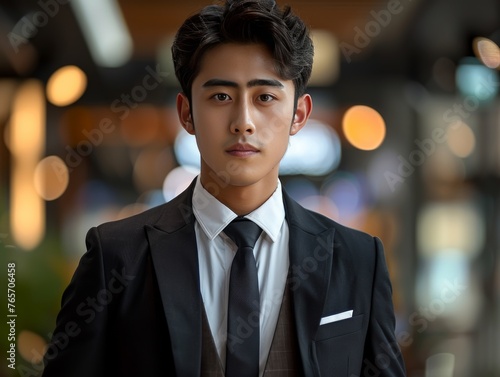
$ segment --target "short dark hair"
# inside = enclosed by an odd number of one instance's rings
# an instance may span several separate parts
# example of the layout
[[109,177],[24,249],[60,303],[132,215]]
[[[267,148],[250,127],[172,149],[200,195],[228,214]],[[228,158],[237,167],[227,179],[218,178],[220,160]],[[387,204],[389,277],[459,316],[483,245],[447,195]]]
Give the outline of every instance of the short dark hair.
[[268,48],[275,61],[275,67],[278,74],[282,79],[293,81],[295,88],[295,98],[303,95],[312,70],[314,50],[308,28],[300,18],[294,14],[288,6],[282,9],[278,7],[274,0],[226,0],[223,5],[208,5],[198,13],[188,18],[178,30],[172,48],[172,55],[177,78],[185,95],[191,100],[191,90],[192,84],[200,69],[201,60],[204,54],[213,47],[226,43],[263,44]]

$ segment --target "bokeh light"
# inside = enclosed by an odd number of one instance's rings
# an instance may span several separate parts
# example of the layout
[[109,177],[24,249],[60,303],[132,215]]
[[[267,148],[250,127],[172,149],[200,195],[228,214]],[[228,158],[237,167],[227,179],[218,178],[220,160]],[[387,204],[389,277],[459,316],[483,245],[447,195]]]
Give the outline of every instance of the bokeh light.
[[175,140],[174,146],[174,150],[175,156],[177,160],[181,166],[190,167],[194,167],[199,169],[200,165],[200,155],[197,146],[195,137],[183,129],[180,130]]
[[385,138],[386,130],[385,122],[381,115],[377,111],[370,107],[362,105],[357,105],[348,109],[344,115],[342,125],[346,139],[355,147],[362,150],[373,150],[379,147]]
[[87,85],[87,78],[84,72],[79,67],[72,65],[62,67],[52,74],[47,83],[46,92],[48,100],[53,104],[57,106],[67,106],[77,101],[84,93]]
[[345,172],[335,173],[332,179],[328,180],[323,186],[321,191],[324,196],[329,198],[335,205],[338,208],[340,216],[344,218],[348,218],[357,214],[362,207],[363,202],[361,184],[355,175]]
[[432,203],[424,207],[420,213],[417,220],[417,241],[420,253],[424,256],[430,257],[442,253],[456,253],[473,257],[477,255],[481,250],[485,236],[485,228],[483,220],[479,212],[476,208],[469,204],[459,202],[455,203]]
[[331,32],[323,30],[313,30],[311,35],[315,49],[314,61],[312,69],[311,77],[309,81],[309,85],[314,86],[327,86],[333,84],[338,78],[340,67],[340,50],[338,47],[338,42],[334,35]]
[[452,153],[457,156],[463,158],[467,157],[474,151],[476,143],[476,139],[474,134],[471,128],[464,122],[460,122],[457,127],[448,127],[446,135],[447,140],[447,144]]
[[97,65],[111,68],[120,67],[130,60],[134,48],[133,41],[117,0],[73,0],[69,3],[87,44],[89,51]]
[[474,51],[476,55],[482,62],[486,67],[494,69],[500,67],[500,49],[498,45],[494,42],[489,39],[483,37],[479,37],[474,39],[473,44]]
[[416,301],[417,307],[426,308],[432,315],[446,320],[445,327],[458,331],[469,331],[474,325],[478,318],[484,305],[484,297],[480,288],[474,280],[471,272],[469,259],[467,255],[462,255],[454,250],[444,250],[443,252],[421,259],[421,267],[417,274],[417,282]]
[[456,78],[457,86],[461,93],[467,97],[467,103],[468,107],[474,109],[478,106],[480,101],[488,101],[494,98],[498,92],[498,72],[489,68],[482,64],[475,57],[462,58],[456,72]]
[[41,84],[35,80],[30,80],[20,87],[14,100],[11,121],[9,128],[8,135],[10,139],[8,143],[10,150],[16,157],[23,158],[28,154],[32,156],[39,154],[44,150],[45,136],[45,119],[46,115],[45,102]]
[[19,334],[17,340],[17,344],[19,353],[25,360],[34,364],[40,364],[43,360],[43,356],[45,353],[45,349],[47,345],[46,341],[39,335],[31,331],[26,330],[22,330]]
[[38,163],[44,152],[45,142],[46,115],[45,100],[41,83],[36,80],[28,80],[18,89],[13,102],[11,121],[9,128],[9,144],[12,155],[10,218],[12,236],[18,246],[25,250],[33,250],[41,241],[45,233],[45,204],[38,194],[34,186],[33,174]]
[[454,373],[455,360],[455,356],[450,353],[439,353],[441,354],[436,354],[430,357],[426,360],[426,377],[453,377]]
[[301,174],[313,176],[318,176],[325,175],[333,171],[339,166],[341,159],[341,145],[339,137],[333,128],[317,120],[310,119],[301,131],[289,139],[289,146],[281,162],[279,171],[281,175],[296,175]]
[[69,182],[69,172],[68,168],[62,159],[56,156],[48,156],[39,162],[35,169],[34,180],[35,188],[38,194],[44,199],[48,201],[58,199],[65,191]]
[[186,189],[195,177],[199,174],[199,170],[195,168],[191,167],[177,167],[170,172],[165,179],[163,185],[163,193],[165,201],[169,201]]

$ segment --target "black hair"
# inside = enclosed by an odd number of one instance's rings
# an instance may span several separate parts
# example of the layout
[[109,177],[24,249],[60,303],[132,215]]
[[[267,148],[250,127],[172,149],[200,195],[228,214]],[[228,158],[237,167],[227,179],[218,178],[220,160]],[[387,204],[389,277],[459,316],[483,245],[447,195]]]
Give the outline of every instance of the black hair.
[[192,84],[200,69],[201,60],[204,54],[213,47],[226,43],[263,44],[268,48],[274,59],[277,73],[283,80],[292,80],[295,87],[295,98],[303,95],[312,70],[314,50],[308,29],[304,22],[292,12],[290,7],[281,8],[272,0],[227,0],[223,5],[208,5],[198,13],[188,18],[178,30],[172,48],[172,54],[176,76],[185,95],[191,100],[191,90]]

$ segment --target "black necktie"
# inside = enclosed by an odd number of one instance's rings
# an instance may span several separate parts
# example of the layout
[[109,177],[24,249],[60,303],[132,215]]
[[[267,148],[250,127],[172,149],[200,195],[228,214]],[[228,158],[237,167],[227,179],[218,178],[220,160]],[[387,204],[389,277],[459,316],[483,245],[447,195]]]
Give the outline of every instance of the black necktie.
[[249,220],[238,217],[226,227],[224,231],[237,245],[238,249],[231,265],[228,302],[228,327],[226,353],[226,377],[257,377],[259,373],[259,356],[260,330],[259,326],[260,300],[256,263],[253,253],[253,248],[262,231],[259,226]]

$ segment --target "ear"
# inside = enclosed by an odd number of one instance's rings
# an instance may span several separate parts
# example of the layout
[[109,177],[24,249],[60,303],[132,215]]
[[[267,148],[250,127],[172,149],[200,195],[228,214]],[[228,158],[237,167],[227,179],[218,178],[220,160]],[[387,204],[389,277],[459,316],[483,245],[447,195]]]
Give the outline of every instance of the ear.
[[312,99],[309,94],[305,94],[298,98],[297,103],[296,109],[294,117],[290,131],[290,135],[294,135],[302,129],[305,125],[311,114],[312,110]]
[[182,93],[178,93],[176,100],[176,106],[179,120],[183,128],[189,133],[193,135],[195,134],[194,125],[191,115],[190,102],[186,95]]

